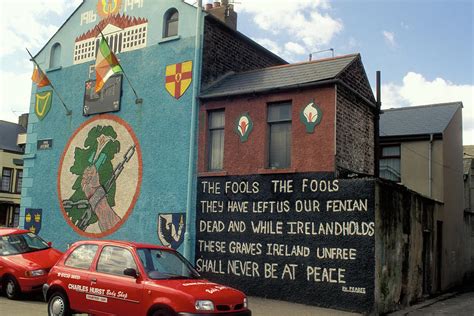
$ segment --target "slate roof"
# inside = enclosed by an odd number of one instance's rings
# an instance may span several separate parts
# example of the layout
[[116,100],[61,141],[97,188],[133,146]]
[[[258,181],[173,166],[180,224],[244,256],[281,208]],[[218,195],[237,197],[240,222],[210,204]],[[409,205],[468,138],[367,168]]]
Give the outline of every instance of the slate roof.
[[401,108],[384,110],[380,117],[380,131],[379,135],[382,137],[395,136],[407,136],[437,134],[442,134],[458,109],[463,106],[461,102],[454,102],[450,103],[446,103],[407,107]]
[[15,123],[0,120],[0,149],[9,151],[22,153],[23,151],[21,148],[17,146],[17,136],[22,133],[26,133],[26,129],[22,126]]
[[239,73],[230,73],[214,83],[214,84],[202,92],[201,98],[206,99],[237,95],[248,94],[273,90],[277,89],[297,87],[301,85],[306,85],[336,78],[341,73],[355,60],[361,56],[358,54],[348,55],[308,62],[298,63],[272,67]]

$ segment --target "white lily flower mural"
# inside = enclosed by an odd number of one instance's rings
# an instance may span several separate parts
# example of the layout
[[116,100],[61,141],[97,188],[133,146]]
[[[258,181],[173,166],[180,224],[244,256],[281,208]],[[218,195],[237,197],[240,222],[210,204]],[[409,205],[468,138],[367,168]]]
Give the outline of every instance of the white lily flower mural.
[[316,126],[321,122],[322,116],[322,112],[321,110],[313,100],[305,107],[303,109],[300,114],[300,119],[302,123],[306,126],[307,133],[313,133]]
[[253,127],[253,123],[248,113],[244,113],[238,118],[235,130],[239,136],[241,140],[241,142],[246,142],[251,131],[252,131]]

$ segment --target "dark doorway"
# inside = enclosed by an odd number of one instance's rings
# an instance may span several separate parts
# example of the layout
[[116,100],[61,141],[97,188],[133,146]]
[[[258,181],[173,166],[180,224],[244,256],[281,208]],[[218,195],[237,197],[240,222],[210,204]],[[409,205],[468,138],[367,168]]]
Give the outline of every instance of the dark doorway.
[[423,233],[423,251],[422,255],[423,273],[423,294],[426,295],[431,294],[431,248],[431,231],[429,230],[424,230]]
[[443,222],[441,221],[437,221],[437,245],[436,249],[437,257],[436,263],[437,279],[437,291],[441,291],[442,287],[442,261],[443,239]]

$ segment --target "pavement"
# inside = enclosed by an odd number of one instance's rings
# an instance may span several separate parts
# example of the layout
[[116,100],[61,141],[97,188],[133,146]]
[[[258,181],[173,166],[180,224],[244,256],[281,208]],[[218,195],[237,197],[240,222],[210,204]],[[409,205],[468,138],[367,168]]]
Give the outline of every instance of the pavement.
[[[255,297],[249,297],[249,304],[253,316],[286,316],[290,315],[301,316],[344,316],[361,315],[352,313],[304,305]],[[0,316],[6,316],[14,315],[17,316],[42,316],[47,315],[47,304],[42,301],[42,297],[39,295],[31,297],[25,297],[17,301],[12,301],[3,296],[0,296]]]
[[261,298],[253,297],[249,297],[249,306],[252,311],[252,316],[287,316],[291,315],[300,316],[344,316],[361,315],[361,314],[346,312],[335,310],[322,308],[300,304]]
[[470,285],[465,287],[460,288],[453,292],[443,294],[415,305],[409,307],[403,310],[388,314],[390,316],[440,316],[445,315],[468,316],[474,316],[474,285]]
[[47,310],[47,305],[43,301],[41,295],[36,295],[32,297],[26,297],[21,300],[15,301],[8,300],[5,296],[0,296],[0,315],[5,316],[11,316],[15,315],[22,316],[41,316],[48,315]]

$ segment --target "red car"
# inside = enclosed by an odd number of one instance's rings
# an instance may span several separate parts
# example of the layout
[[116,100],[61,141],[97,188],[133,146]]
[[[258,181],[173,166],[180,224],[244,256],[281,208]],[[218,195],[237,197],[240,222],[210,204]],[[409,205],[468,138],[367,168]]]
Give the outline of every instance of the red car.
[[48,303],[48,315],[68,315],[74,312],[86,313],[96,315],[121,315],[184,316],[201,315],[250,316],[251,312],[247,307],[247,299],[243,292],[205,280],[198,273],[185,258],[173,249],[153,245],[120,241],[97,241],[91,240],[77,242],[70,248],[50,271],[47,282],[43,287],[43,293]]
[[41,289],[47,278],[48,272],[61,256],[61,252],[53,248],[41,238],[27,230],[8,228],[0,228],[0,278],[3,291],[8,299],[17,299],[22,292],[29,292]]

